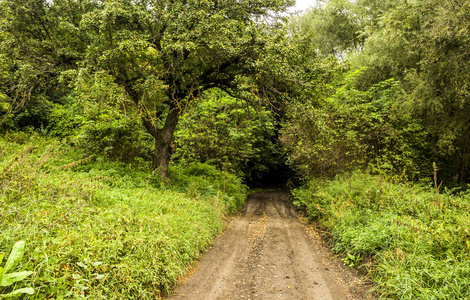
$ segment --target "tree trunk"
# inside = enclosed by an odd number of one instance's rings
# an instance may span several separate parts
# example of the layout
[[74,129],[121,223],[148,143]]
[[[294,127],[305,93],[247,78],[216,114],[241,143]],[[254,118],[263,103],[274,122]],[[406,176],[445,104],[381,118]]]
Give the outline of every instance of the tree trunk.
[[[144,111],[141,117],[142,123],[146,129],[155,139],[155,149],[152,164],[152,171],[158,171],[160,176],[164,179],[168,176],[168,168],[172,152],[171,141],[180,116],[181,110],[174,101],[170,105],[169,111],[164,125],[161,129],[157,129],[151,117]],[[128,82],[124,87],[133,100],[138,107],[141,99],[139,93],[134,88],[132,82]],[[181,93],[177,99],[183,99],[187,96]]]
[[179,119],[180,109],[176,107],[172,106],[168,114],[166,119],[165,124],[161,129],[156,129],[155,142],[155,149],[152,166],[153,171],[158,170],[160,176],[164,179],[168,176],[168,168],[172,151],[171,143],[173,135]]

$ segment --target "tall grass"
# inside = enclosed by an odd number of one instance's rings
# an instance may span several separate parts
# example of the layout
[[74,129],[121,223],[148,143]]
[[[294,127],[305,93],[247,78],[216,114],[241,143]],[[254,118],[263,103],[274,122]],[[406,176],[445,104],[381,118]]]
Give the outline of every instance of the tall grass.
[[331,181],[315,180],[306,188],[293,191],[296,204],[305,209],[309,217],[329,232],[336,252],[345,254],[344,262],[350,265],[361,265],[369,270],[377,285],[377,290],[381,299],[470,299],[470,193],[445,190],[436,192],[437,185],[432,188],[419,186],[409,183],[400,183],[378,176],[356,172],[340,176]]
[[[196,165],[189,168],[173,167],[170,182],[165,183],[149,173],[123,164],[111,163],[85,157],[79,152],[68,146],[46,139],[17,134],[0,137],[0,253],[9,253],[12,245],[19,240],[26,240],[27,250],[19,269],[35,272],[20,284],[34,287],[36,293],[29,299],[61,298],[120,299],[158,299],[170,291],[192,263],[221,231],[224,217],[229,211],[235,211],[244,200],[246,189],[236,177],[224,174],[207,165]],[[13,290],[13,286],[0,290],[0,294]],[[188,187],[187,183],[196,182],[198,186]]]

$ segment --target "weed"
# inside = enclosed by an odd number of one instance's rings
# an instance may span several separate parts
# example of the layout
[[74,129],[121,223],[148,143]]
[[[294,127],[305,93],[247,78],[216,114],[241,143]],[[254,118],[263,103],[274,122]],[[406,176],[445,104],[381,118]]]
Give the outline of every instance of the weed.
[[68,146],[40,137],[29,138],[11,135],[0,138],[0,252],[8,252],[7,246],[19,239],[25,240],[29,247],[25,250],[26,261],[22,267],[35,273],[23,280],[25,285],[33,287],[36,292],[29,299],[60,298],[68,297],[98,299],[124,299],[128,298],[153,299],[163,296],[175,287],[178,279],[222,230],[224,215],[240,206],[246,195],[246,189],[236,177],[222,174],[214,168],[201,164],[188,167],[172,166],[169,186],[142,169],[119,163],[114,163],[98,158],[83,159],[87,155]]
[[[23,257],[25,246],[25,241],[20,241],[15,243],[7,260],[3,268],[0,267],[0,298],[4,298],[13,297],[22,294],[28,294],[32,295],[34,292],[34,288],[22,288],[16,289],[6,294],[1,290],[9,287],[33,274],[34,273],[30,271],[12,272],[15,267],[19,264]],[[3,260],[3,255],[0,255],[0,265]]]
[[310,182],[308,188],[298,189],[293,192],[297,206],[304,208],[310,219],[315,220],[318,224],[332,233],[334,250],[345,254],[344,262],[349,266],[360,266],[362,257],[375,257],[375,265],[370,271],[378,286],[378,290],[383,298],[404,299],[470,299],[470,193],[445,190],[439,192],[439,185],[435,178],[432,187],[399,182],[379,176],[374,176],[354,171],[330,181],[315,180]]

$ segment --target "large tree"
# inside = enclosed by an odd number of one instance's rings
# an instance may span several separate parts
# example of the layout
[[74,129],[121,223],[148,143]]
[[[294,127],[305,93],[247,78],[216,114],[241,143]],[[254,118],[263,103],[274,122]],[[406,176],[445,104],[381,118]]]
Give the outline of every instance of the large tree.
[[[152,168],[159,171],[162,177],[166,177],[171,151],[171,140],[180,116],[186,108],[199,98],[202,91],[217,87],[232,93],[242,90],[254,100],[263,92],[272,96],[280,93],[280,87],[274,88],[273,81],[265,78],[268,72],[259,70],[267,65],[265,53],[268,42],[272,38],[279,14],[295,1],[288,0],[85,0],[68,1],[58,0],[49,1],[41,0],[21,1],[5,0],[2,4],[9,12],[9,25],[4,27],[8,34],[17,37],[13,46],[19,49],[30,49],[16,52],[17,57],[28,57],[33,64],[43,63],[55,70],[61,65],[59,72],[63,78],[64,72],[75,83],[83,83],[88,81],[76,79],[103,77],[123,90],[140,113],[143,125],[155,139],[155,151]],[[45,27],[33,33],[27,25],[31,22],[37,24],[44,23]],[[17,13],[23,10],[29,12],[26,19]]]

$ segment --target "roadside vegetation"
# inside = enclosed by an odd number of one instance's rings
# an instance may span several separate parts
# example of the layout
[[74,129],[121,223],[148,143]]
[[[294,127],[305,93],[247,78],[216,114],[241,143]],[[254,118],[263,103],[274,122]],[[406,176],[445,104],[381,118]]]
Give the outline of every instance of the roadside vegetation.
[[309,218],[321,228],[333,247],[333,251],[342,255],[344,263],[352,267],[359,267],[370,273],[377,285],[377,292],[383,299],[467,299],[470,295],[470,193],[459,189],[438,191],[438,189],[427,186],[408,183],[392,178],[360,172],[342,174],[333,180],[311,180],[307,187],[294,190],[294,204],[305,210]]
[[221,231],[224,218],[229,212],[235,212],[243,203],[247,190],[235,176],[217,170],[211,166],[196,163],[186,167],[172,166],[168,181],[164,182],[147,171],[123,163],[99,161],[92,158],[84,158],[81,151],[52,139],[20,133],[4,135],[0,141],[1,229],[0,252],[9,254],[14,243],[20,239],[26,242],[26,251],[18,269],[32,271],[32,275],[13,286],[0,288],[2,294],[24,286],[34,287],[35,292],[32,299],[55,298],[97,298],[119,299],[135,297],[142,299],[153,299],[169,292],[187,269]]

